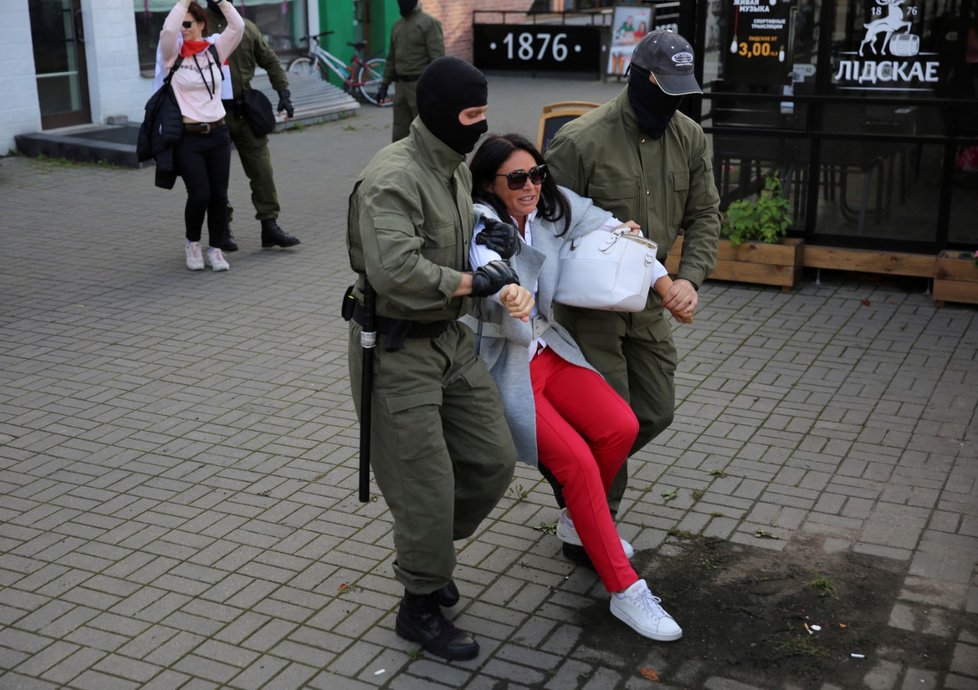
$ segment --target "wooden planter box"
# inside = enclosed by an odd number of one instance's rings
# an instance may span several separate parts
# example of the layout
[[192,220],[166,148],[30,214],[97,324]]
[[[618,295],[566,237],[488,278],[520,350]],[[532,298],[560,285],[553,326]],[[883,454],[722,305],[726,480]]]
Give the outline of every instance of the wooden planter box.
[[938,302],[939,306],[945,302],[956,302],[974,304],[978,304],[978,268],[975,264],[971,252],[943,251],[938,256],[934,273],[933,290],[933,299]]
[[[729,240],[719,240],[717,267],[708,277],[713,279],[766,285],[779,286],[785,291],[790,291],[801,278],[804,247],[803,240],[796,238],[786,238],[779,244],[748,242],[742,243],[735,248],[731,247]],[[678,270],[682,249],[683,236],[679,236],[667,256],[666,268],[673,274]]]

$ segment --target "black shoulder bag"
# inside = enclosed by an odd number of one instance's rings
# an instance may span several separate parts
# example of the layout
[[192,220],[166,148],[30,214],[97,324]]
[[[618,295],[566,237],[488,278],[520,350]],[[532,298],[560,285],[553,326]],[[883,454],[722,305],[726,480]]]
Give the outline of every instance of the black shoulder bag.
[[268,98],[260,90],[248,88],[244,90],[239,101],[241,114],[247,122],[251,130],[256,137],[262,137],[273,132],[276,123],[272,105]]

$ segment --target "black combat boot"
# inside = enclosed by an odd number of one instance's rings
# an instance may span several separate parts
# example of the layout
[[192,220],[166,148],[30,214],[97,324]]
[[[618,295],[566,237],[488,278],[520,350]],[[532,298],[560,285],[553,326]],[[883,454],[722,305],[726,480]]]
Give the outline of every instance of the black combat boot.
[[564,542],[562,545],[562,552],[565,558],[578,565],[580,565],[594,571],[596,570],[584,547]]
[[454,582],[450,580],[449,584],[436,591],[434,594],[439,605],[445,607],[452,607],[456,605],[460,599],[460,594],[458,589]]
[[261,221],[261,247],[266,248],[275,246],[282,247],[291,247],[300,244],[300,240],[282,230],[275,219],[267,219]]
[[441,614],[436,593],[420,595],[405,592],[396,619],[395,632],[404,639],[420,643],[423,649],[435,655],[451,660],[469,660],[478,656],[479,646],[470,634],[458,629]]
[[225,252],[233,252],[238,250],[238,246],[232,233],[230,226],[228,226],[226,230],[226,235],[223,243],[221,249]]

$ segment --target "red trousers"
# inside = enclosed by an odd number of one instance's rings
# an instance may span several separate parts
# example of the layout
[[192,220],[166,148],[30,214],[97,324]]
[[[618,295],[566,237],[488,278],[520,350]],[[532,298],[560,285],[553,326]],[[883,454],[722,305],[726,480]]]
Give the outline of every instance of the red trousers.
[[628,405],[599,374],[566,361],[546,347],[530,361],[530,371],[536,409],[538,459],[556,478],[562,488],[568,511],[583,545],[605,587],[611,592],[622,591],[639,579],[625,555],[607,503],[607,492],[618,470],[626,459],[638,432],[638,420]]

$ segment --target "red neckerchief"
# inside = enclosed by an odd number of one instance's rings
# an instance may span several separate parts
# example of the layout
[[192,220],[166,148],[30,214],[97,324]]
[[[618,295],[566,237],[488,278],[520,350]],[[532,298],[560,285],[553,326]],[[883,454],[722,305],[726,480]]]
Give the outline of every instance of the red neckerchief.
[[181,57],[186,58],[206,50],[210,44],[205,40],[192,40],[188,41],[184,41],[181,47]]

